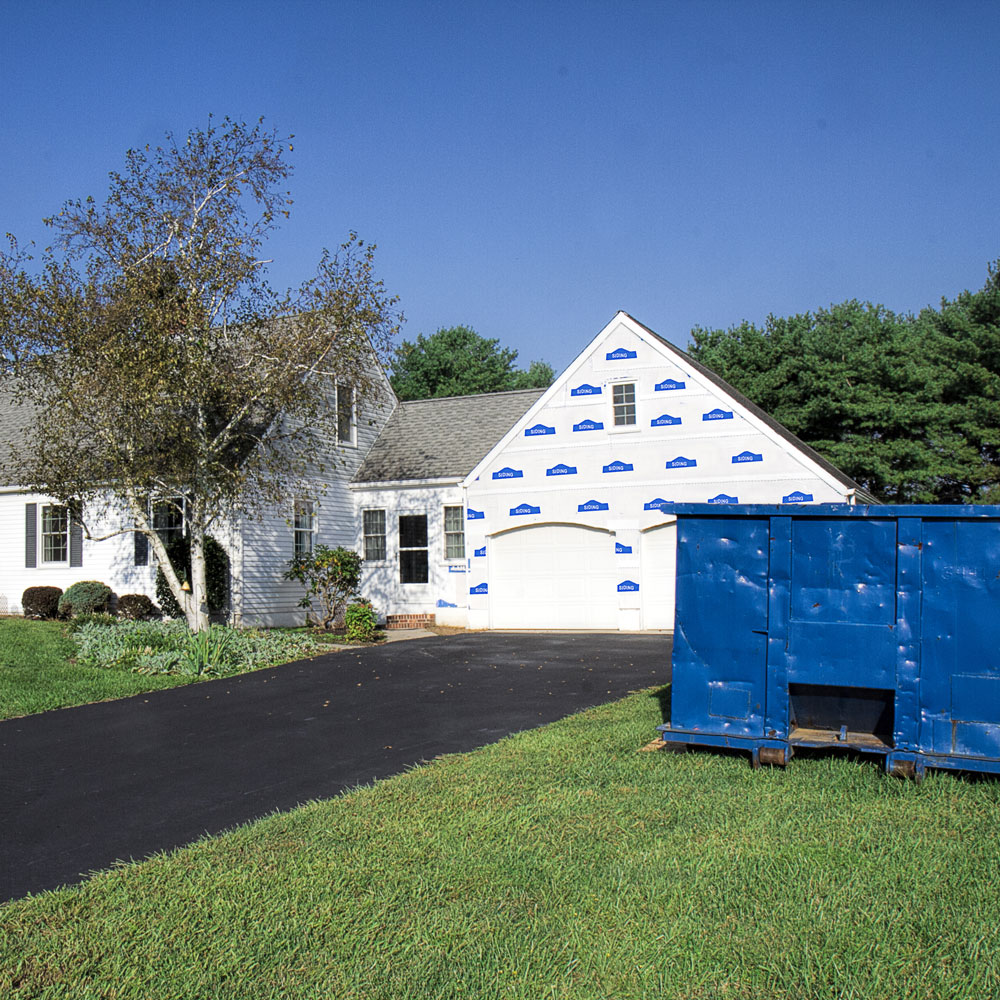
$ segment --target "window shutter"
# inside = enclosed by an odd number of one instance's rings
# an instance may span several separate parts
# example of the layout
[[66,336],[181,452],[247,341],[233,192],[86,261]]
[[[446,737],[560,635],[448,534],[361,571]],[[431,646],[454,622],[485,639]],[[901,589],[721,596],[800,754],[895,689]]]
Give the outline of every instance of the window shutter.
[[134,541],[134,565],[139,566],[144,566],[148,565],[148,557],[149,545],[147,536],[138,530],[133,533]]
[[35,568],[37,564],[37,504],[28,502],[25,506],[25,568]]
[[75,520],[71,520],[70,527],[69,562],[70,567],[82,567],[83,542],[83,532],[82,525]]

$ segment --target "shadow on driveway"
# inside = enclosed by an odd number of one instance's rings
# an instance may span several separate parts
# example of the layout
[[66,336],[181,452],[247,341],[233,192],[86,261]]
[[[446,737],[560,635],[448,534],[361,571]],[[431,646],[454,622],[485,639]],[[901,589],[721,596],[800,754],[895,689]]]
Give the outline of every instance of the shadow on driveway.
[[0,902],[70,883],[122,859],[141,858],[312,799],[329,797],[441,754],[465,751],[670,679],[670,636],[658,634],[538,633],[486,633],[413,640],[335,653],[242,676],[0,722]]

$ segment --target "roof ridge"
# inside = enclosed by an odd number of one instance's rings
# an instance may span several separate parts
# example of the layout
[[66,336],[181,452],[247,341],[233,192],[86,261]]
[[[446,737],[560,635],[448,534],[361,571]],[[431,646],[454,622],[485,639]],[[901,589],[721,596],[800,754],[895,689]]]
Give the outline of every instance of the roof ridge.
[[403,405],[449,401],[468,399],[492,398],[499,396],[509,396],[526,393],[544,393],[548,388],[535,387],[526,389],[504,390],[482,393],[473,393],[442,397],[433,397],[411,400],[399,400]]

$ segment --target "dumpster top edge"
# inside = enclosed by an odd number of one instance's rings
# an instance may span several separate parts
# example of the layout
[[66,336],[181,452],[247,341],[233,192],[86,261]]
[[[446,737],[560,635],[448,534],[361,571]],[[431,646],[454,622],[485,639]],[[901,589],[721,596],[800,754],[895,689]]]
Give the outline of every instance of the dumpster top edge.
[[902,517],[960,519],[1000,519],[1000,505],[971,505],[899,504],[871,505],[838,503],[822,504],[771,504],[676,503],[662,505],[664,514],[674,514],[678,516],[715,517],[747,516],[754,517],[788,516],[795,517],[846,517],[897,518]]

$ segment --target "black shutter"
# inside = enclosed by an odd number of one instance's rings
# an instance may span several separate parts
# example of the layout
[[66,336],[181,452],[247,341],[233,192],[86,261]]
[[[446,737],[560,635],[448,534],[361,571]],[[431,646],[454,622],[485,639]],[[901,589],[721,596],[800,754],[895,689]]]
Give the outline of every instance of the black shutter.
[[82,525],[77,521],[71,519],[70,528],[69,563],[70,567],[82,567],[83,543],[83,532]]
[[139,566],[144,566],[148,565],[148,560],[149,544],[147,536],[138,530],[133,533],[134,539],[134,565]]
[[37,504],[28,502],[25,506],[25,568],[35,568],[37,564]]

